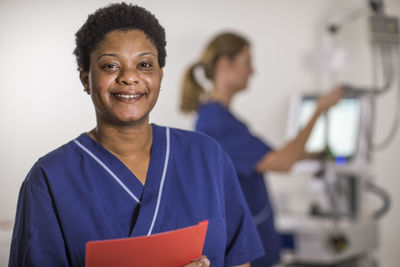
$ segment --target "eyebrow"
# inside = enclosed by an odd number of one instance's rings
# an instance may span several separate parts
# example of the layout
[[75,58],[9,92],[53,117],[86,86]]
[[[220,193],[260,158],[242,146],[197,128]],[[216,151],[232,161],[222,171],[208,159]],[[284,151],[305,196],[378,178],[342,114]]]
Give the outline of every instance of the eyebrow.
[[156,56],[154,53],[150,52],[145,52],[138,55],[138,57],[140,57],[148,55],[153,55],[155,58]]
[[[106,53],[107,54],[103,54],[97,57],[97,61],[98,60],[103,57],[108,56],[113,57],[117,57],[118,59],[119,55],[118,54]],[[150,52],[142,52],[144,53],[140,53],[140,54],[136,56],[139,57],[145,56],[147,55],[151,55],[155,57],[157,56],[154,53]]]
[[98,55],[97,60],[98,60],[103,57],[107,56],[116,57],[120,57],[116,54],[103,54],[99,56]]

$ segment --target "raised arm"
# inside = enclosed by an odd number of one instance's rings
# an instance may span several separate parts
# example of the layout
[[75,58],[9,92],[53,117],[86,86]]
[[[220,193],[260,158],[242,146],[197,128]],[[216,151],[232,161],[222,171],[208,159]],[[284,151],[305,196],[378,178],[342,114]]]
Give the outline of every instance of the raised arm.
[[320,97],[317,104],[316,108],[312,116],[306,125],[297,135],[297,136],[286,144],[280,149],[268,153],[260,160],[256,166],[256,171],[262,173],[268,171],[289,171],[296,161],[300,160],[304,155],[304,148],[307,141],[316,122],[321,114],[322,114],[339,101],[343,96],[343,90],[338,86],[326,94]]

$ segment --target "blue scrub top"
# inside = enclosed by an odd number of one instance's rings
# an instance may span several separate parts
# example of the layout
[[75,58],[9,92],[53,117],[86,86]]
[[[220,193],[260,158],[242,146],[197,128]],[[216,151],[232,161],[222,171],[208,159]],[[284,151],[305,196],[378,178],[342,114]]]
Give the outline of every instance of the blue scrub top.
[[265,256],[254,261],[251,266],[271,266],[279,261],[280,247],[280,240],[274,226],[274,220],[272,207],[269,199],[265,182],[263,175],[255,171],[255,166],[265,154],[271,151],[270,147],[257,137],[250,133],[246,125],[235,117],[227,108],[216,102],[210,102],[201,106],[198,111],[198,115],[195,127],[196,131],[203,132],[217,140],[222,146],[231,158],[236,168],[240,184],[252,214],[264,246],[265,252]]
[[239,185],[233,164],[219,144],[205,135],[192,132],[153,125],[153,141],[146,183],[142,185],[132,172],[117,158],[105,148],[85,134],[41,158],[33,167],[21,186],[11,247],[9,266],[85,266],[85,245],[87,241],[149,235],[193,225],[203,220],[209,220],[209,224],[203,254],[208,256],[213,266],[229,266],[243,264],[263,255],[263,248]]

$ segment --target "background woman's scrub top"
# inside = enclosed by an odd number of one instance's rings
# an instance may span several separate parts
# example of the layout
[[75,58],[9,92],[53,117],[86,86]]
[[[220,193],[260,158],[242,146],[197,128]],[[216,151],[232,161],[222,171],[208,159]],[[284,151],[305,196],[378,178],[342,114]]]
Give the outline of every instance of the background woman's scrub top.
[[252,214],[263,244],[265,252],[265,256],[251,263],[252,267],[262,266],[263,267],[270,266],[279,261],[280,247],[281,245],[279,236],[275,230],[273,212],[268,195],[266,186],[263,175],[255,171],[256,165],[267,152],[272,151],[270,147],[258,138],[251,134],[245,124],[237,119],[227,108],[216,102],[210,102],[201,106],[198,111],[198,115],[195,127],[196,130],[203,132],[217,140],[222,146],[231,158],[236,168],[240,184]]
[[22,185],[20,192],[10,254],[9,266],[84,266],[85,258],[85,245],[87,241],[148,235],[193,225],[203,220],[209,220],[209,224],[203,254],[208,256],[213,266],[229,266],[243,264],[263,255],[263,249],[246,203],[237,181],[235,169],[230,159],[218,143],[205,135],[198,133],[152,125],[153,131],[153,139],[150,162],[146,181],[144,186],[123,163],[101,145],[85,134],[41,158],[33,167]]

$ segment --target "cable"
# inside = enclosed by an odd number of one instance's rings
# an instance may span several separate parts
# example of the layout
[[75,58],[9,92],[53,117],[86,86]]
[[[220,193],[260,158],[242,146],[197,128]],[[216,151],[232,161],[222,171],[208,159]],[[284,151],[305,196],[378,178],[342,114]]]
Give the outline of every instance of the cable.
[[365,1],[352,7],[347,8],[347,11],[341,13],[332,19],[332,22],[328,24],[327,30],[332,34],[337,33],[341,27],[350,22],[367,13],[372,12],[376,14],[384,14],[384,4],[382,0],[369,0],[367,5],[365,5]]
[[[383,140],[382,142],[374,145],[373,147],[374,151],[378,151],[382,150],[388,146],[394,138],[396,134],[398,131],[400,123],[400,83],[398,80],[397,84],[398,88],[397,89],[397,95],[395,113],[394,122],[393,120],[392,126],[388,134]],[[395,49],[396,55],[396,56],[400,61],[400,56],[399,49],[397,48]]]
[[371,91],[370,93],[376,95],[383,94],[387,92],[391,87],[394,79],[393,70],[391,47],[386,45],[380,44],[381,45],[377,45],[381,56],[382,70],[383,80],[385,81],[385,85],[381,88],[380,89],[376,87],[376,84],[374,87]]
[[382,65],[382,74],[384,82],[384,85],[380,87],[377,84],[377,69],[375,68],[376,64],[376,55],[374,52],[372,57],[373,61],[372,66],[373,64],[373,70],[374,80],[372,88],[358,88],[347,84],[343,85],[344,90],[346,95],[350,96],[354,96],[369,95],[375,96],[383,94],[389,91],[394,81],[393,65],[391,52],[391,48],[392,47],[380,44],[372,48],[372,51],[379,51]]
[[354,5],[354,6],[346,8],[346,10],[342,12],[341,12],[333,18],[332,18],[330,23],[328,23],[327,29],[330,34],[336,34],[340,29],[342,27],[346,24],[354,20],[368,12],[370,12],[366,4],[365,6],[365,1],[362,1],[362,3]]
[[371,182],[372,181],[366,181],[365,186],[367,191],[371,192],[375,194],[380,197],[383,201],[383,204],[381,208],[374,212],[373,217],[376,220],[380,219],[381,217],[387,213],[390,208],[391,204],[391,199],[389,195],[385,190]]

